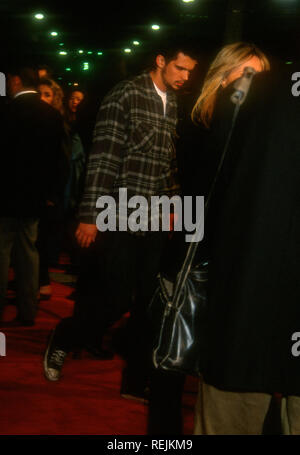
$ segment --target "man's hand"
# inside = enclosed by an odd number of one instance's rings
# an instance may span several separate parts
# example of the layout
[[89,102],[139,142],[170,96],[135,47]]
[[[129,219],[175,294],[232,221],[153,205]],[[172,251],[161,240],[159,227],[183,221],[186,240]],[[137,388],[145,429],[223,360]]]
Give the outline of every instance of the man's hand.
[[82,248],[86,248],[89,247],[92,242],[94,242],[97,234],[97,226],[93,224],[80,223],[76,231],[75,236],[79,244]]

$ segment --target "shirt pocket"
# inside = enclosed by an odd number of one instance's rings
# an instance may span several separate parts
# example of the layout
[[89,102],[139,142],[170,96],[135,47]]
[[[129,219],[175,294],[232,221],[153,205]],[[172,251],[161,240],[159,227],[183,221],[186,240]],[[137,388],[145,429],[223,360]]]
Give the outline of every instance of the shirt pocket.
[[135,153],[148,153],[154,150],[156,134],[156,128],[149,124],[143,122],[139,122],[132,125],[129,142],[130,142],[130,150]]

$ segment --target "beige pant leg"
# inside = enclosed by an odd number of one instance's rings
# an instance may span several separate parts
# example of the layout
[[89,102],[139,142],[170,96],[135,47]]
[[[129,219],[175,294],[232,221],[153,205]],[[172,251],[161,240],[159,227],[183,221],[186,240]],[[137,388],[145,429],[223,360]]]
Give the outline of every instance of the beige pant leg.
[[203,435],[258,435],[262,434],[264,421],[271,401],[271,395],[259,393],[238,393],[219,390],[212,386],[200,381],[195,416],[195,425],[194,434]]
[[300,435],[300,396],[289,396],[286,398],[282,398],[281,411],[281,418],[283,434],[286,435]]

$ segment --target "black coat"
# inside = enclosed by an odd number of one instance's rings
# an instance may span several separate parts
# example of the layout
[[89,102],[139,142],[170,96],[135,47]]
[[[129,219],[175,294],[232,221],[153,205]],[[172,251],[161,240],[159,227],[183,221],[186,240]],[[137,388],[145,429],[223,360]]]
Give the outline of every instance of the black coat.
[[27,93],[17,97],[7,104],[2,112],[1,133],[0,200],[0,216],[9,216],[34,217],[39,215],[47,200],[55,199],[57,191],[57,182],[61,179],[60,172],[60,167],[62,150],[63,126],[62,118],[58,112],[39,98],[39,94]]
[[[291,95],[291,72],[287,77],[274,81],[271,75],[263,74],[256,76],[246,101],[242,107],[215,196],[212,202],[208,225],[211,262],[209,274],[209,304],[207,328],[207,355],[204,373],[206,382],[224,390],[258,392],[280,392],[300,395],[300,357],[292,357],[292,333],[300,331],[300,120],[300,100]],[[228,87],[219,98],[214,125],[217,133],[215,145],[220,152],[226,136],[233,111],[233,104],[228,100],[233,87]]]

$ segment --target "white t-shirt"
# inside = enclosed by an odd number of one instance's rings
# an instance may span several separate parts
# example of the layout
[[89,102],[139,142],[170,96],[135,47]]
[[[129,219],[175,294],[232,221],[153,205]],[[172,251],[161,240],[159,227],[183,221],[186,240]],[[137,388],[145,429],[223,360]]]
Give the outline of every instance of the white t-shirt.
[[167,97],[167,93],[160,90],[154,82],[153,83],[155,88],[158,94],[161,98],[163,103],[164,111],[164,115],[166,115],[166,109]]

